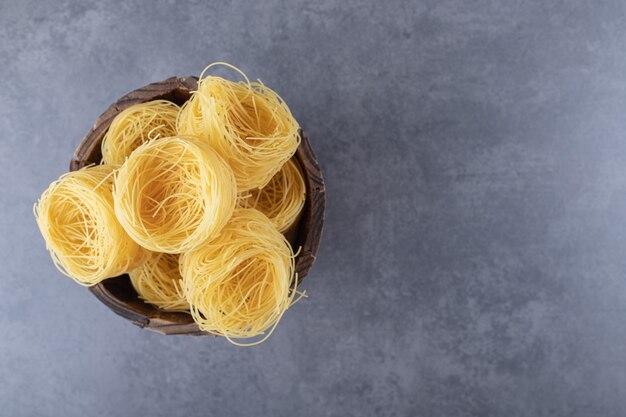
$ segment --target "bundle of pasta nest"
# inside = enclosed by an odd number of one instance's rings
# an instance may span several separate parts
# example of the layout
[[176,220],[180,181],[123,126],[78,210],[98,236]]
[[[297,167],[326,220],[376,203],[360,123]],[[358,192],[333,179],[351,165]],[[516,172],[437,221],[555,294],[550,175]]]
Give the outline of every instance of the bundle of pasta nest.
[[[252,82],[239,70],[226,63],[210,64],[201,75],[197,89],[183,106],[162,100],[133,105],[114,118],[102,142],[102,164],[89,166],[62,176],[44,192],[34,207],[35,217],[55,265],[62,272],[82,285],[90,286],[112,277],[128,273],[132,285],[143,300],[164,311],[189,312],[201,330],[224,336],[236,344],[256,344],[268,338],[286,310],[304,295],[296,290],[298,278],[294,270],[294,251],[283,234],[297,223],[305,201],[305,185],[300,167],[293,156],[300,142],[297,123],[286,104],[276,93],[259,82]],[[244,78],[238,82],[204,74],[218,64],[234,69]],[[253,342],[240,340],[254,338]]]

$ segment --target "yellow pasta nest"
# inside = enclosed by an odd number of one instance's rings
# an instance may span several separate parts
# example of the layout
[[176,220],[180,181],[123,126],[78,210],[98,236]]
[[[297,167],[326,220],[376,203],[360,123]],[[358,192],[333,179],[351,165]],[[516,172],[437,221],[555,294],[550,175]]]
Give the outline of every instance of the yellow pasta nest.
[[118,114],[112,122],[104,138],[101,146],[102,154],[102,163],[107,164],[121,165],[133,150],[149,140],[163,137],[176,136],[176,122],[180,108],[174,103],[164,100],[156,100],[134,105]]
[[288,242],[265,215],[254,209],[236,209],[230,221],[215,238],[181,257],[180,266],[183,279],[183,290],[191,309],[191,314],[202,330],[225,336],[233,343],[243,345],[233,339],[248,338],[264,334],[261,340],[244,345],[259,344],[270,335],[286,310],[293,303],[296,293],[297,275],[294,279],[294,255]]
[[34,206],[35,217],[55,266],[64,274],[72,278],[81,285],[90,286],[98,283],[105,279],[129,272],[141,265],[147,259],[147,252],[130,238],[119,223],[115,215],[111,190],[113,179],[113,168],[109,166],[91,166],[64,175],[50,185]]
[[[133,287],[141,299],[164,311],[189,312],[200,330],[223,336],[236,345],[249,346],[263,342],[271,335],[287,309],[305,295],[297,291],[298,279],[294,252],[284,235],[298,220],[305,205],[306,185],[301,165],[293,157],[301,141],[299,125],[280,96],[260,81],[251,82],[244,73],[229,64],[215,63],[205,68],[191,97],[182,107],[165,100],[157,100],[133,105],[116,115],[102,139],[102,163],[65,174],[50,185],[33,207],[36,220],[56,268],[82,285],[90,286],[112,277],[128,274]],[[244,81],[236,82],[204,73],[218,65],[223,65],[238,72]],[[100,122],[78,153],[81,159],[97,158],[93,148],[97,133],[108,120]],[[137,303],[128,303],[129,310],[137,307]],[[120,307],[127,301],[120,295]],[[169,315],[160,314],[165,322]]]
[[295,223],[305,203],[305,183],[297,163],[290,159],[270,181],[266,186],[261,189],[254,189],[240,196],[238,203],[239,207],[246,208],[255,208],[267,216],[274,224],[280,232],[285,232]]
[[167,311],[189,311],[189,306],[180,288],[179,255],[153,252],[147,262],[140,267],[129,274],[132,285],[143,300],[160,308]]
[[211,145],[229,164],[233,170],[239,191],[241,192],[265,186],[281,167],[295,152],[300,143],[299,126],[288,107],[278,94],[260,82],[252,82],[239,70],[227,64],[216,63],[208,66],[203,73],[215,65],[225,65],[238,71],[244,78],[246,82],[233,82],[217,76],[205,76],[201,75],[197,90],[181,109],[177,124],[179,134],[191,134],[208,141]]
[[147,142],[135,150],[118,171],[115,180],[113,195],[115,203],[115,212],[120,222],[129,235],[142,246],[155,252],[180,253],[193,249],[218,233],[230,218],[234,208],[237,189],[232,171],[217,153],[207,144],[192,137],[170,137]]

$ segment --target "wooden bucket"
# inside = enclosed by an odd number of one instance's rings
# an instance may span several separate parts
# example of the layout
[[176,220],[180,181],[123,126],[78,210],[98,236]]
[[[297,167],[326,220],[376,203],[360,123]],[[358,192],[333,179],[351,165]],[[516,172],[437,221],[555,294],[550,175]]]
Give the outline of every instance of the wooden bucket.
[[[315,261],[319,246],[324,222],[325,198],[324,181],[314,152],[305,134],[300,130],[301,143],[294,156],[303,171],[306,187],[306,202],[299,222],[285,233],[295,251],[301,249],[294,263],[300,283],[307,274]],[[132,286],[127,274],[118,277],[107,279],[89,289],[97,298],[117,314],[143,328],[163,334],[205,335],[209,334],[200,330],[189,314],[163,311],[142,301]],[[109,107],[96,121],[77,148],[70,164],[71,172],[90,164],[101,162],[101,144],[104,136],[115,116],[132,105],[159,99],[168,100],[182,106],[191,96],[192,91],[197,90],[197,77],[172,77],[165,80],[147,85],[122,97]]]

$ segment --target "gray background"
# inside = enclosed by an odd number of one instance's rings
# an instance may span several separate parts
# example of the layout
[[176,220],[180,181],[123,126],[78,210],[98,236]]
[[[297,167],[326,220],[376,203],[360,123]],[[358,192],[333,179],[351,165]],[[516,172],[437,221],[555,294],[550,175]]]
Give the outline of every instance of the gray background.
[[[261,1],[255,2],[1,1],[0,6],[0,235],[0,411],[5,416],[199,416],[203,415],[298,416],[622,416],[626,414],[626,18],[624,2],[467,1]],[[73,150],[100,112],[125,92],[172,75],[199,74],[207,62],[227,60],[280,91],[310,136],[327,179],[327,225],[319,258],[304,286],[310,297],[290,310],[272,338],[260,347],[241,349],[214,338],[166,337],[146,332],[115,316],[82,288],[54,270],[33,219],[32,204],[47,185],[66,170]]]

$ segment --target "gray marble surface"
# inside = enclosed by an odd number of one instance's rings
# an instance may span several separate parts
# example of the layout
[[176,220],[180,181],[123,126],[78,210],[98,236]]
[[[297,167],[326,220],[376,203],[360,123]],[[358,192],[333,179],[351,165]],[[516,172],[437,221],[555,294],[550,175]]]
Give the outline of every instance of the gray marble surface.
[[[626,7],[625,2],[465,1],[264,1],[254,2],[68,1],[0,0],[0,219],[0,415],[13,416],[514,416],[625,416],[626,412]],[[33,219],[32,205],[46,185],[65,171],[74,148],[96,118],[115,98],[141,85],[173,75],[198,74],[208,62],[227,60],[280,91],[310,136],[327,180],[327,225],[319,258],[304,286],[310,297],[289,311],[273,338],[259,347],[243,349],[214,338],[166,337],[146,332],[115,316],[88,292],[54,270]]]

